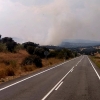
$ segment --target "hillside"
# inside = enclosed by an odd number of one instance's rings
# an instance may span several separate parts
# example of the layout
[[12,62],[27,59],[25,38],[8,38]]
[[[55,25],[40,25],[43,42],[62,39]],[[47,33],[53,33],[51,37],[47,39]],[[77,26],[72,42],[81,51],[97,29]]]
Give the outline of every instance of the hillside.
[[95,41],[85,40],[66,40],[59,45],[62,47],[71,48],[84,47],[95,46],[100,45],[100,42],[99,41]]

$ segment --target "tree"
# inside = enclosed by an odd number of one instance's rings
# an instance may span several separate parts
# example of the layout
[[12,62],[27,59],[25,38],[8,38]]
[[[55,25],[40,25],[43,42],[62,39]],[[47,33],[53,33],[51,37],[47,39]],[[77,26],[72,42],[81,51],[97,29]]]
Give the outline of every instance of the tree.
[[1,40],[1,36],[0,34],[0,38]]
[[2,38],[1,42],[3,43],[14,42],[14,40],[10,37],[5,37],[3,38]]
[[0,52],[6,52],[7,50],[6,44],[0,43]]
[[48,57],[50,58],[58,56],[57,55],[57,53],[54,49],[54,51],[50,51],[50,53]]
[[40,57],[36,55],[31,55],[27,57],[23,60],[21,65],[23,66],[27,65],[31,65],[35,64],[37,68],[38,67],[42,67],[42,61]]
[[17,43],[10,37],[5,37],[1,39],[1,43],[6,44],[8,51],[13,52],[14,52],[14,50],[17,45]]
[[34,54],[34,49],[36,49],[32,46],[28,46],[27,48],[27,52],[32,55]]
[[39,47],[35,48],[34,53],[36,55],[42,58],[46,57],[45,56],[44,54],[45,50],[42,48],[37,48]]
[[26,42],[22,44],[25,49],[27,49],[28,46],[38,47],[40,45],[32,42]]
[[8,51],[13,52],[14,52],[14,50],[17,44],[16,42],[7,42],[6,44]]

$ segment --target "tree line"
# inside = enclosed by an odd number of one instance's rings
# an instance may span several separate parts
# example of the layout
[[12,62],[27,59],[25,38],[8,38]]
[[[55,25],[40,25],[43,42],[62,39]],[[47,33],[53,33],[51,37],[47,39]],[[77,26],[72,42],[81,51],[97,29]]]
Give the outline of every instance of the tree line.
[[[8,52],[15,53],[22,49],[26,50],[29,54],[29,56],[25,58],[21,64],[22,66],[34,64],[39,67],[42,67],[42,60],[40,60],[45,58],[48,59],[54,57],[60,59],[66,59],[64,60],[75,57],[77,56],[77,52],[74,52],[70,50],[65,48],[57,49],[52,49],[52,50],[48,48],[45,46],[43,47],[36,43],[32,42],[27,42],[20,44],[14,41],[13,38],[9,37],[6,37],[2,38],[0,34],[0,52]],[[48,52],[47,56],[46,54],[45,56],[45,52]]]

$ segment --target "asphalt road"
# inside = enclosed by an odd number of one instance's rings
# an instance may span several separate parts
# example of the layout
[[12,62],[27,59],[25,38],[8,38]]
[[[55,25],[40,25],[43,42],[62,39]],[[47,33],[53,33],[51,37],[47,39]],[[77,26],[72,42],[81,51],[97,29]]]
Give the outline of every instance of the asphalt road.
[[87,56],[81,56],[74,59],[68,61],[56,66],[54,66],[48,69],[45,69],[36,73],[31,74],[14,80],[10,81],[0,85],[0,100],[100,100],[100,69],[97,67],[95,65]]

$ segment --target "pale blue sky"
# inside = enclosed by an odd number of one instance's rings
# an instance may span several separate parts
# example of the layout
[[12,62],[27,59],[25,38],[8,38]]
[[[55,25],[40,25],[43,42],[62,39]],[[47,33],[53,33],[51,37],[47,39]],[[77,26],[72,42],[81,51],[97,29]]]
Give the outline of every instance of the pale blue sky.
[[0,35],[1,33],[3,37],[7,36],[19,38],[21,42],[27,41],[31,41],[36,42],[42,44],[53,44],[57,45],[58,44],[62,41],[66,39],[79,39],[100,40],[100,0],[0,0]]
[[10,0],[13,2],[18,2],[26,6],[39,5],[45,5],[49,3],[51,3],[55,0]]

